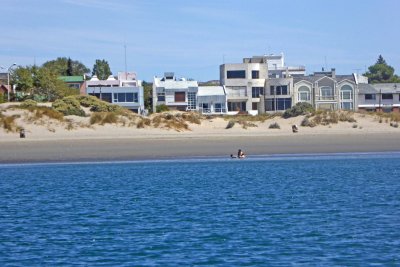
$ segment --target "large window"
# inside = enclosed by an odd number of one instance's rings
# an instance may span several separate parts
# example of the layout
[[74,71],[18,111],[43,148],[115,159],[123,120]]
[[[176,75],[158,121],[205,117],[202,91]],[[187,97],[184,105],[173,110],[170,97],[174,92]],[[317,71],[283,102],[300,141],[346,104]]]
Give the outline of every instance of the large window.
[[275,99],[267,99],[265,105],[266,103],[266,110],[269,111],[282,111],[291,108],[291,98],[277,98]]
[[246,102],[228,102],[228,111],[246,111]]
[[387,94],[382,94],[382,100],[392,100],[393,98],[393,94],[389,94],[385,93]]
[[138,102],[138,93],[114,93],[114,102],[122,103],[127,102]]
[[245,70],[237,70],[233,71],[227,71],[227,78],[230,79],[244,79],[246,78],[246,74]]
[[259,98],[261,93],[262,96],[263,94],[264,88],[262,87],[252,87],[252,98]]
[[259,71],[257,70],[253,70],[252,73],[252,79],[259,79]]
[[342,102],[341,105],[341,109],[346,110],[352,110],[353,108],[353,103],[351,102]]
[[325,87],[321,87],[320,90],[321,94],[320,99],[323,100],[333,100],[334,98],[333,90],[332,88],[328,86],[323,86]]
[[175,102],[184,102],[186,101],[185,96],[185,92],[175,92],[175,99],[174,97]]
[[309,88],[305,86],[301,86],[298,90],[298,100],[301,102],[307,102],[311,100],[310,88],[309,90]]
[[283,85],[281,86],[270,86],[270,94],[273,95],[287,95],[289,94],[288,90],[288,86],[287,85]]
[[188,110],[195,110],[196,108],[196,93],[194,92],[188,92]]
[[348,85],[344,85],[343,87],[342,85],[340,92],[341,100],[351,100],[353,99],[352,88]]
[[365,94],[365,100],[376,100],[376,94]]

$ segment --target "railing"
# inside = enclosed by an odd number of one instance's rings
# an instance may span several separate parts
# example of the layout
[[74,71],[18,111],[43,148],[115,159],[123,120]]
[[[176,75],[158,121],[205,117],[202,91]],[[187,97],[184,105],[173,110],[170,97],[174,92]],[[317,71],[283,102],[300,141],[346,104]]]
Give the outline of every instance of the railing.
[[213,113],[213,114],[218,113],[226,113],[226,108],[215,108],[213,112],[212,111],[210,108],[199,108],[200,113],[204,114],[208,114]]
[[320,96],[319,95],[318,100],[327,101],[337,100],[337,97],[335,96]]
[[228,89],[227,91],[227,95],[230,97],[247,97],[247,93],[246,90],[242,89],[240,90]]

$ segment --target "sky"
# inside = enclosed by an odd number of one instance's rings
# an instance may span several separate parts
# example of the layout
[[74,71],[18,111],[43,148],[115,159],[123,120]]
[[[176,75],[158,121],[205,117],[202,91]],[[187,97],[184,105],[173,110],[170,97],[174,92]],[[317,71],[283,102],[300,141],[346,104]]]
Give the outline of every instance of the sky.
[[259,55],[284,53],[287,66],[304,65],[308,75],[323,68],[336,68],[337,74],[364,73],[367,67],[375,63],[381,53],[387,63],[395,68],[396,74],[400,74],[400,1],[396,0],[293,0],[289,1],[247,0],[89,0],[0,0],[1,11],[0,66],[8,67],[14,63],[24,66],[43,63],[60,57],[68,57],[81,62],[92,69],[96,59],[107,59],[114,74],[125,70],[125,46],[127,71],[136,71],[139,79],[151,82],[154,76],[162,76],[164,72],[175,72],[176,76],[205,81],[219,79],[219,65],[223,63],[241,63],[242,58]]

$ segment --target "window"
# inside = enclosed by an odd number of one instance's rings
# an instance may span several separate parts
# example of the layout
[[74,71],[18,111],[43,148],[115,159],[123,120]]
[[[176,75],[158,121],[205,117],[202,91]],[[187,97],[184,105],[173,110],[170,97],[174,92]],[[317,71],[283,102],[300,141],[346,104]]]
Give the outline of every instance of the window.
[[246,102],[228,102],[228,111],[246,111]]
[[185,92],[175,92],[175,102],[185,102]]
[[262,87],[252,87],[252,98],[259,98],[261,93],[262,96],[263,94],[264,88]]
[[352,87],[351,87],[348,85],[344,85],[343,87],[342,85],[340,92],[341,100],[351,100],[353,99],[352,94]]
[[309,88],[305,86],[301,86],[298,90],[298,100],[301,102],[306,102],[311,100],[310,94],[310,90]]
[[259,79],[259,71],[257,70],[253,70],[252,73],[252,79]]
[[275,91],[274,86],[270,86],[270,95],[275,95]]
[[276,86],[274,89],[274,86],[272,86],[270,87],[271,95],[288,95],[288,87],[287,85],[284,85],[280,86]]
[[195,110],[196,108],[196,93],[194,92],[188,92],[188,110]]
[[291,98],[277,98],[275,99],[267,99],[265,105],[266,103],[266,110],[269,111],[282,111],[291,108]]
[[138,102],[138,93],[114,93],[114,102],[118,103],[131,102]]
[[365,100],[376,100],[376,95],[374,94],[365,94]]
[[227,71],[227,78],[230,79],[244,79],[246,78],[246,74],[245,70],[238,70],[234,71]]
[[323,88],[322,86],[320,90],[321,94],[320,99],[323,100],[332,100],[334,99],[333,90],[332,88],[328,86],[324,86]]
[[225,112],[225,106],[221,103],[215,103],[214,106],[214,112],[219,112],[217,113],[224,112]]
[[382,94],[382,100],[392,100],[393,98],[393,94]]
[[157,101],[164,102],[165,100],[165,93],[163,92],[161,93],[157,93]]

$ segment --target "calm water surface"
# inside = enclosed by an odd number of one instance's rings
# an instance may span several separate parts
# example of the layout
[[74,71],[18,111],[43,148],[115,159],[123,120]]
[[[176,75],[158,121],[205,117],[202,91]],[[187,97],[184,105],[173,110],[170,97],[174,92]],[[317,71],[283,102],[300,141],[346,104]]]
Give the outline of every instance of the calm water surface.
[[105,164],[55,164],[0,166],[0,266],[111,265],[115,266],[160,265],[164,266],[189,265],[215,265],[226,266],[251,265],[286,266],[379,265],[400,266],[400,156],[387,154],[379,156],[352,156],[264,159],[113,163]]

